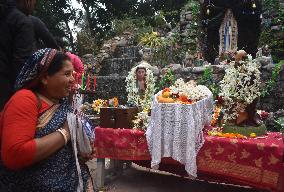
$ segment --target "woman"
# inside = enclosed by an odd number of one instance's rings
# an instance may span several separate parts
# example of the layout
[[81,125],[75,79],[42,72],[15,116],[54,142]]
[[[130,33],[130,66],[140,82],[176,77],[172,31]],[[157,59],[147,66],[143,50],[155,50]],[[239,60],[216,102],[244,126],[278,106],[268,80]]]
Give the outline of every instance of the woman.
[[71,60],[72,63],[74,68],[75,73],[74,74],[76,81],[79,85],[82,85],[82,81],[81,79],[84,72],[84,66],[80,58],[76,55],[71,53],[66,50],[66,43],[63,39],[59,37],[55,37],[56,42],[59,47],[59,49],[67,55],[68,55]]
[[[15,87],[17,91],[8,102],[5,106],[0,122],[1,159],[0,160],[0,191],[53,191],[68,192],[77,191],[78,183],[78,176],[76,168],[76,164],[70,140],[70,134],[66,120],[66,115],[71,109],[70,105],[66,98],[70,93],[74,80],[72,75],[73,71],[73,67],[69,57],[63,53],[53,49],[42,49],[31,56],[25,64],[16,81]],[[83,178],[84,192],[86,188],[86,183],[88,176],[86,167],[81,166],[81,173]]]

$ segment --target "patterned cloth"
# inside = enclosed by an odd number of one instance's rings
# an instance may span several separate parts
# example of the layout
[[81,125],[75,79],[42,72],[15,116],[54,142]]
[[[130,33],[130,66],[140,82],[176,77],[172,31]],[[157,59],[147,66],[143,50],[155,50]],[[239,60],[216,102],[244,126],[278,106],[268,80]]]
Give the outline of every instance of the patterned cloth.
[[[77,191],[78,183],[78,174],[77,172],[75,158],[72,147],[71,142],[70,142],[54,154],[48,158],[32,166],[19,171],[13,171],[6,169],[0,160],[0,191],[13,192],[21,191],[36,192],[40,191],[47,192],[51,191],[70,192]],[[18,89],[25,87],[36,79],[47,69],[55,54],[56,54],[56,50],[52,49],[42,49],[35,53],[25,64],[16,81],[15,88]],[[61,100],[60,106],[54,114],[54,115],[51,119],[43,128],[36,131],[35,138],[40,138],[50,134],[62,127],[67,117],[67,113],[71,111],[71,108],[66,98]],[[84,184],[84,190],[85,192],[88,177],[87,166],[81,166],[81,170]]]
[[49,49],[42,49],[34,53],[27,61],[24,65],[17,78],[14,86],[15,90],[18,90],[27,86],[32,86],[31,83],[39,79],[39,78],[48,68],[51,63],[51,62],[57,51],[55,49],[51,49],[47,48]]
[[211,91],[207,88],[208,97],[201,100],[191,105],[177,104],[168,104],[158,103],[157,98],[161,93],[156,94],[152,108],[150,122],[146,132],[147,141],[152,160],[151,165],[152,168],[157,169],[163,157],[170,157],[185,165],[185,168],[188,174],[194,177],[197,177],[197,168],[196,161],[197,155],[204,142],[203,131],[204,125],[209,124],[211,120],[211,111],[213,111],[213,97]]
[[[227,183],[241,185],[247,185],[261,189],[265,189],[282,192],[284,191],[284,165],[282,162],[284,155],[284,143],[280,133],[269,133],[261,138],[237,139],[225,138],[204,134],[205,142],[203,146],[200,150],[197,156],[197,160],[198,178],[204,180],[222,183]],[[124,160],[139,160],[134,163],[151,168],[151,156],[148,149],[145,132],[139,130],[127,129],[120,129],[104,128],[96,127],[96,137],[94,145],[94,157],[99,158],[106,158]],[[184,166],[169,158],[163,158],[159,166],[159,170],[164,171],[183,176],[188,176]]]

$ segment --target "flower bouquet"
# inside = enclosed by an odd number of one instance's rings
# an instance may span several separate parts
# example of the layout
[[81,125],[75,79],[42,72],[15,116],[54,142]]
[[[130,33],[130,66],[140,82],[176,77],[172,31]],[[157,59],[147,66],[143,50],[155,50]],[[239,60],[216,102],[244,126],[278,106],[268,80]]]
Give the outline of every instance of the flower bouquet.
[[94,101],[93,100],[92,106],[93,110],[98,114],[100,113],[100,109],[103,107],[112,107],[117,108],[119,105],[118,98],[116,97],[113,98],[108,100],[98,99]]
[[158,93],[157,100],[160,103],[171,103],[188,104],[192,104],[207,97],[209,95],[208,88],[205,86],[201,85],[197,85],[195,81],[184,82],[184,80],[182,79],[178,79],[172,87],[166,88]]
[[[224,111],[224,119],[225,123],[231,123],[239,125],[240,124],[249,118],[249,107],[252,108],[251,111],[255,111],[254,107],[256,107],[257,99],[260,95],[260,82],[261,84],[259,65],[255,60],[252,60],[252,57],[241,50],[236,56],[235,61],[230,62],[228,69],[226,69],[224,77],[220,84],[221,91],[219,95],[223,100],[222,104]],[[242,56],[242,59],[238,58]]]

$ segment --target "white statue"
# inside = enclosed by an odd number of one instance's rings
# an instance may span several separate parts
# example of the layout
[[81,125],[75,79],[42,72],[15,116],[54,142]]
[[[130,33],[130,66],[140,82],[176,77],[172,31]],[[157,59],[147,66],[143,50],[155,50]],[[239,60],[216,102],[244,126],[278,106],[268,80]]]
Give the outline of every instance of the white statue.
[[229,50],[237,50],[237,46],[238,30],[237,22],[233,15],[233,13],[229,8],[226,12],[224,19],[220,27],[219,31],[220,41],[219,50],[219,54],[220,54]]

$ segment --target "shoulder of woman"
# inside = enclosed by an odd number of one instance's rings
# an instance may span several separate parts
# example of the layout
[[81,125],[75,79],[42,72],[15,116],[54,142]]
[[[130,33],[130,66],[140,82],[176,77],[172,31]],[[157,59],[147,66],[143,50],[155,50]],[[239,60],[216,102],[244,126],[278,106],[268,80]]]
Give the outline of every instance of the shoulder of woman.
[[22,89],[18,91],[11,97],[10,102],[15,103],[19,103],[19,105],[30,104],[30,105],[33,104],[36,106],[37,102],[37,99],[35,93],[30,90],[26,89]]
[[37,118],[38,114],[38,106],[37,99],[35,95],[32,91],[24,89],[16,92],[11,98],[6,105],[4,111],[5,116],[6,120],[17,119],[21,119],[21,118],[25,120]]

